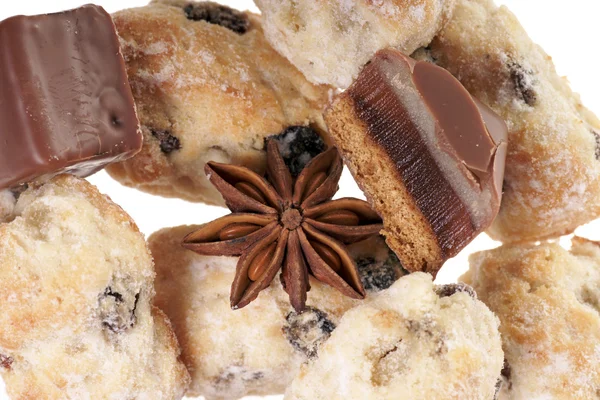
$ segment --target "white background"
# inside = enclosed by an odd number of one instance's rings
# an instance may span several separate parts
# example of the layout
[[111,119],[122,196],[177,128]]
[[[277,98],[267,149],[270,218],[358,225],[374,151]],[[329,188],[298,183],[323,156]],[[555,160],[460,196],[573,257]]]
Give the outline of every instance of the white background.
[[[505,4],[516,14],[534,41],[542,45],[553,58],[560,75],[567,75],[574,89],[581,94],[585,105],[600,114],[600,80],[599,76],[600,54],[596,48],[599,36],[597,27],[600,3],[596,0],[495,0],[500,4]],[[189,203],[183,201],[156,197],[123,187],[102,172],[89,179],[130,214],[147,236],[163,227],[206,222],[228,212],[224,209]],[[0,20],[19,14],[35,14],[60,11],[85,4],[85,0],[28,0],[24,1],[0,0]],[[446,264],[438,277],[438,282],[451,282],[468,268],[467,257],[469,253],[496,246],[494,242],[483,234],[457,257]],[[108,12],[145,5],[148,0],[97,0]],[[362,196],[349,174],[345,174],[340,184],[340,196]],[[577,233],[592,239],[600,240],[600,221],[578,229]],[[257,11],[251,0],[215,0],[236,8]],[[7,399],[0,381],[0,400]],[[560,241],[568,247],[568,237]]]

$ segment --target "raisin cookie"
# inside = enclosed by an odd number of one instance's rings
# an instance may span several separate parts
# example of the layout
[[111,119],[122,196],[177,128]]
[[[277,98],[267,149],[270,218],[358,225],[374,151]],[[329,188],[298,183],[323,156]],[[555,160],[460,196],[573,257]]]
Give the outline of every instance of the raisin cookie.
[[237,11],[215,3],[166,0],[152,3],[145,7],[121,11],[113,15],[121,40],[122,49],[145,140],[142,152],[130,160],[108,167],[109,174],[125,185],[158,195],[222,205],[223,200],[204,175],[204,166],[207,161],[238,164],[263,173],[265,166],[264,138],[292,127],[306,127],[322,134],[325,130],[322,111],[328,100],[330,87],[312,85],[284,58],[272,49],[264,37],[259,16],[246,12]]
[[58,177],[39,187],[31,188],[21,194],[14,209],[11,222],[0,224],[0,338],[0,369],[11,399],[178,399],[182,398],[189,382],[189,376],[183,364],[178,358],[180,351],[169,321],[161,311],[151,305],[153,293],[153,262],[142,235],[131,220],[123,211],[84,180],[67,175]]
[[[230,310],[229,294],[236,267],[237,257],[202,256],[184,249],[180,245],[182,238],[199,227],[183,226],[161,230],[149,238],[149,246],[155,258],[157,273],[155,303],[164,310],[173,322],[174,328],[182,347],[182,356],[193,378],[188,396],[203,396],[209,400],[235,400],[247,395],[281,394],[297,373],[301,364],[316,356],[320,344],[326,340],[337,325],[342,314],[358,302],[340,294],[334,289],[311,278],[311,289],[306,311],[300,315],[294,312],[279,280],[275,279],[269,288],[265,289],[254,302],[241,310]],[[364,285],[371,293],[388,286],[403,273],[396,259],[389,256],[389,250],[381,238],[374,238],[349,249],[361,266],[361,273],[372,285]]]
[[480,299],[488,305],[501,321],[500,329],[506,361],[503,371],[503,384],[498,398],[505,400],[556,399],[597,399],[600,388],[600,314],[600,244],[575,237],[570,253],[556,244],[528,245],[509,245],[493,250],[472,255],[470,259],[471,268],[462,279],[474,287]]
[[499,214],[488,233],[496,239],[506,242],[533,241],[570,233],[577,227],[600,216],[600,120],[583,106],[578,95],[572,92],[566,79],[557,74],[551,58],[530,39],[514,15],[505,7],[496,7],[492,0],[458,0],[452,19],[428,48],[417,52],[416,57],[428,59],[447,69],[457,77],[473,95],[488,105],[506,121],[509,129],[509,141],[502,205]]
[[285,400],[378,399],[421,399],[425,400],[472,399],[488,400],[493,398],[503,362],[503,358],[497,318],[463,286],[434,287],[431,276],[418,272],[399,279],[390,289],[373,295],[361,305],[347,312],[329,338],[319,349],[317,358],[305,365],[286,392]]
[[356,1],[334,0],[308,1],[286,0],[254,0],[263,13],[265,34],[272,45],[302,71],[309,80],[316,83],[329,84],[339,88],[347,88],[358,74],[359,70],[378,50],[389,47],[394,47],[407,54],[429,43],[450,17],[456,0],[360,0]]

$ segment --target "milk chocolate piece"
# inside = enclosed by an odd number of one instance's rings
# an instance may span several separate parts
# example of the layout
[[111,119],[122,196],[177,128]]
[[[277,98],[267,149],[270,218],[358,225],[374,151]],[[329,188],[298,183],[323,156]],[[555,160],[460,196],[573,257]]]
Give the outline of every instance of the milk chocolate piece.
[[83,177],[97,171],[107,164],[131,157],[141,149],[142,139],[116,31],[111,18],[101,7],[89,5],[77,9],[56,14],[33,16],[16,16],[0,22],[0,189],[11,187],[64,172],[69,172]]
[[455,255],[491,224],[498,212],[501,200],[507,135],[506,125],[493,111],[471,96],[461,84],[447,71],[431,63],[416,61],[395,50],[389,49],[378,52],[349,89],[337,97],[326,115],[328,126],[350,169],[376,211],[383,217],[385,239],[398,256],[403,266],[410,271],[426,271],[435,275],[444,262]]

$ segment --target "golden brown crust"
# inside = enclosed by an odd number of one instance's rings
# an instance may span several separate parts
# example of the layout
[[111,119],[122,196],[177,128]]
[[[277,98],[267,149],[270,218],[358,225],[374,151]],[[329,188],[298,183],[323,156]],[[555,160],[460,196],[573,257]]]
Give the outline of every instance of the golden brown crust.
[[595,399],[600,382],[600,372],[597,349],[600,338],[600,247],[597,243],[581,239],[574,239],[572,251],[568,252],[557,244],[525,245],[506,245],[497,249],[471,255],[471,269],[461,278],[468,284],[472,285],[479,297],[500,319],[500,328],[507,365],[504,374],[504,384],[500,396],[501,400],[521,400],[538,398],[573,399]]
[[322,111],[329,98],[329,87],[312,85],[286,60],[271,48],[263,36],[260,17],[247,12],[243,13],[250,23],[247,33],[239,34],[222,26],[188,19],[183,8],[192,2],[174,1],[154,2],[145,7],[121,11],[114,15],[145,140],[141,153],[126,162],[112,165],[107,169],[110,174],[125,185],[159,195],[222,205],[222,198],[206,179],[203,167],[208,160],[243,165],[260,172],[264,170],[265,154],[263,150],[265,137],[278,134],[291,125],[310,125],[325,133]]

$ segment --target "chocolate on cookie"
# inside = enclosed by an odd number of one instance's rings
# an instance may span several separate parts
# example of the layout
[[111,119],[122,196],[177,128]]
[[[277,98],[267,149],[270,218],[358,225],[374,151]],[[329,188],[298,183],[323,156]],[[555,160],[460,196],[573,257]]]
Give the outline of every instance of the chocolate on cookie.
[[114,15],[145,140],[141,153],[130,161],[109,167],[108,172],[123,184],[155,194],[214,204],[224,204],[221,196],[210,184],[204,173],[204,166],[209,160],[242,165],[262,173],[265,167],[264,138],[284,132],[294,126],[323,134],[325,129],[321,113],[329,98],[329,87],[312,85],[284,58],[271,47],[263,35],[260,16],[247,12],[242,12],[211,2],[165,0],[155,1],[145,7],[121,11]]
[[489,106],[505,120],[509,129],[509,144],[503,189],[504,193],[501,209],[489,232],[493,238],[506,242],[534,241],[570,233],[576,228],[600,216],[600,173],[599,146],[600,120],[583,106],[578,95],[572,91],[566,79],[558,75],[551,58],[531,40],[515,16],[505,7],[497,7],[492,0],[458,0],[453,18],[429,46],[414,56],[430,60],[447,69],[459,79],[472,94]]
[[386,240],[405,268],[411,271],[426,271],[435,275],[444,262],[455,255],[480,233],[489,227],[498,212],[502,194],[502,182],[506,152],[506,127],[503,121],[488,108],[470,95],[466,90],[450,73],[430,63],[414,60],[393,49],[387,49],[378,52],[364,68],[355,82],[343,93],[337,96],[325,115],[330,132],[345,159],[347,165],[373,207],[383,218]]

